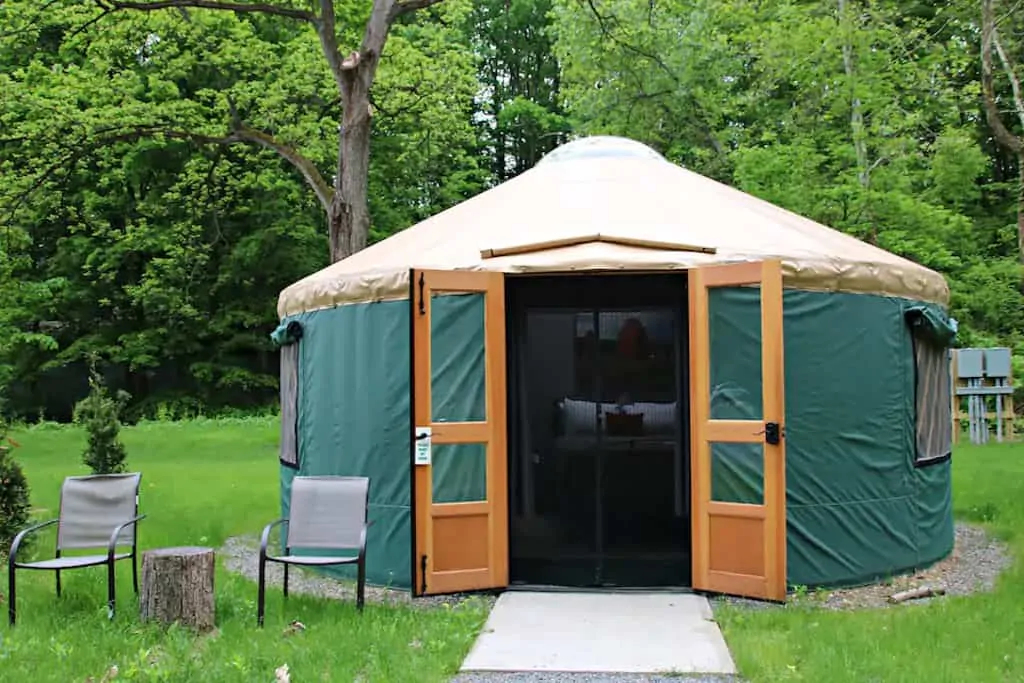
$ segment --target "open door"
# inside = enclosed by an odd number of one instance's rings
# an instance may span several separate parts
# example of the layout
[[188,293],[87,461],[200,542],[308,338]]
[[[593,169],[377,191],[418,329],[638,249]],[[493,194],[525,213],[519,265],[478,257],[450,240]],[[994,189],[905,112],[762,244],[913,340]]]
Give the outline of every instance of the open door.
[[416,270],[411,271],[413,411],[414,425],[413,467],[414,473],[415,562],[413,590],[415,595],[434,594],[503,587],[508,583],[506,368],[504,274],[488,272]]
[[[702,267],[689,270],[692,447],[691,452],[692,478],[693,583],[696,589],[784,602],[786,595],[786,538],[782,276],[778,260],[759,262]],[[739,378],[740,365],[749,370]],[[716,353],[727,355],[716,363]],[[752,310],[755,302],[760,314]]]

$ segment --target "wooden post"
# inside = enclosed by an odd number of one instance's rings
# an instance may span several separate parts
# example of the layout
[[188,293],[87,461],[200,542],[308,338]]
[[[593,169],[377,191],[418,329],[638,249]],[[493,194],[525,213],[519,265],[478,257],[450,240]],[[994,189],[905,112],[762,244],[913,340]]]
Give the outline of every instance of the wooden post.
[[142,621],[154,620],[166,624],[177,622],[202,631],[211,629],[214,625],[214,586],[215,556],[212,548],[198,547],[177,547],[152,550],[144,552],[142,562],[142,582],[140,600],[140,616]]

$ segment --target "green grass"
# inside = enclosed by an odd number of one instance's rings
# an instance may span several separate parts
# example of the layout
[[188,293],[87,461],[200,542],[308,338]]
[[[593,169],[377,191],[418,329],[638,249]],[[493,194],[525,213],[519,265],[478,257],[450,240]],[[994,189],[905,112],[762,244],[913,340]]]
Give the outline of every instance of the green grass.
[[[279,584],[268,588],[268,611],[264,630],[255,628],[256,583],[218,569],[216,580],[217,630],[198,638],[184,629],[139,625],[137,601],[131,590],[130,564],[121,562],[118,571],[118,614],[112,622],[106,618],[104,568],[92,568],[64,573],[64,597],[55,599],[51,572],[18,572],[18,626],[7,627],[5,596],[0,627],[0,681],[99,681],[116,664],[118,681],[275,681],[274,669],[287,663],[293,681],[443,681],[456,671],[486,615],[476,603],[449,609],[417,609],[368,604],[360,617],[351,603],[292,596],[284,605]],[[199,544],[217,547],[230,535],[258,533],[264,524],[278,516],[277,421],[271,418],[143,424],[123,431],[131,471],[142,471],[141,508],[148,515],[139,528],[141,548]],[[22,445],[16,452],[30,482],[36,518],[55,518],[62,477],[87,472],[81,462],[85,434],[75,428],[44,426],[11,434]],[[286,636],[286,626],[294,619],[303,622],[307,630]],[[41,536],[41,549],[52,548],[53,534]],[[6,568],[0,570],[0,594],[6,594]]]
[[983,447],[960,446],[954,454],[954,504],[957,517],[986,524],[995,535],[1009,542],[1015,560],[1012,568],[1001,577],[994,592],[966,597],[953,597],[929,604],[904,605],[891,609],[837,613],[816,609],[750,611],[730,606],[719,610],[718,618],[740,671],[753,682],[793,681],[879,683],[1003,682],[1024,681],[1024,530],[1024,444],[993,444]]
[[[273,681],[276,667],[288,664],[293,681],[443,681],[456,670],[486,616],[480,605],[426,611],[369,604],[360,618],[351,604],[293,596],[285,607],[278,585],[269,590],[267,627],[255,629],[255,584],[219,569],[217,579],[217,631],[198,638],[184,630],[140,626],[127,565],[119,569],[119,613],[113,623],[106,620],[103,569],[79,570],[66,574],[64,598],[55,600],[51,573],[19,573],[19,624],[14,630],[0,625],[0,681],[99,681],[112,665],[118,665],[118,681]],[[986,524],[1009,543],[1017,560],[992,593],[886,610],[835,613],[807,608],[755,611],[724,607],[718,617],[742,674],[753,683],[780,681],[918,683],[1024,681],[1024,510],[1024,444],[958,448],[954,458],[956,515]],[[278,512],[277,422],[273,418],[144,424],[124,431],[131,469],[143,472],[142,506],[149,517],[139,529],[142,547],[200,543],[217,547],[228,535],[255,533]],[[15,433],[40,519],[54,517],[62,477],[85,471],[79,460],[85,436],[76,429],[45,426]],[[308,627],[304,632],[285,636],[286,625],[296,618]],[[0,573],[0,591],[6,591],[6,575]]]

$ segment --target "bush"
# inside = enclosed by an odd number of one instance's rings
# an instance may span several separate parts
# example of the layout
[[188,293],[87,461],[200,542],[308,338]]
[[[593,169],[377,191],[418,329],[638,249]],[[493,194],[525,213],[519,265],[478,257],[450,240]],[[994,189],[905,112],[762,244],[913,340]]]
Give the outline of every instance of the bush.
[[21,466],[14,460],[12,452],[16,443],[7,436],[6,425],[0,414],[0,556],[6,556],[15,535],[27,526],[29,521],[30,495],[28,483]]
[[88,436],[87,446],[83,456],[84,463],[89,466],[93,474],[107,474],[124,472],[126,468],[126,450],[119,437],[121,425],[120,415],[130,397],[127,392],[119,391],[112,397],[94,363],[90,367],[90,393],[74,406],[74,421],[84,426]]

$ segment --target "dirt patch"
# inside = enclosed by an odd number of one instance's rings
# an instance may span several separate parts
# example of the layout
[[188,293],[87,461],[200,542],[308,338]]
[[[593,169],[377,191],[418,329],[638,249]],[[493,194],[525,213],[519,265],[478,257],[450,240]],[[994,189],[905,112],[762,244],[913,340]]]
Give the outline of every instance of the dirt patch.
[[1012,557],[1007,546],[989,535],[984,528],[966,523],[957,523],[955,529],[955,544],[953,552],[945,559],[925,570],[896,576],[881,582],[851,588],[814,590],[806,593],[791,593],[786,605],[728,597],[717,597],[712,600],[713,604],[729,604],[762,609],[811,606],[834,610],[847,610],[898,607],[904,605],[914,605],[944,599],[940,596],[915,599],[900,603],[890,603],[889,598],[895,593],[925,586],[943,588],[946,596],[971,594],[993,590],[998,576],[1012,564]]

